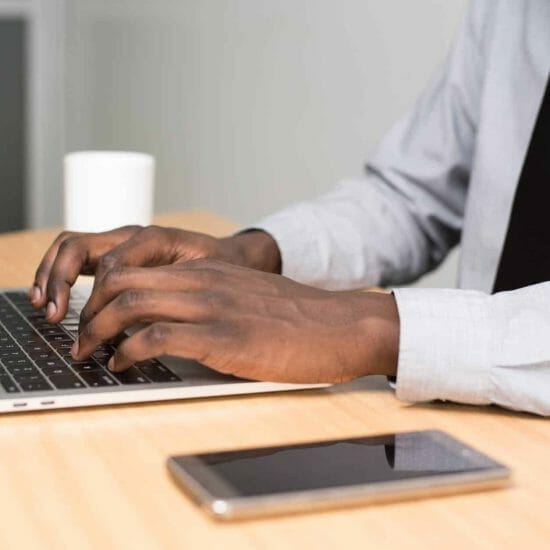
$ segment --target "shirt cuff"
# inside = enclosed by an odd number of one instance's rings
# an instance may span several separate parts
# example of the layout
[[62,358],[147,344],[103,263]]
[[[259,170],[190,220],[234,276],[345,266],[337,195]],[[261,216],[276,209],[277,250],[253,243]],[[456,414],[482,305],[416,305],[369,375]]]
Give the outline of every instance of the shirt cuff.
[[400,336],[396,391],[397,398],[411,402],[429,401],[438,399],[475,404],[486,404],[490,402],[490,362],[491,330],[488,295],[476,291],[441,289],[422,289],[402,288],[393,290],[400,318]]

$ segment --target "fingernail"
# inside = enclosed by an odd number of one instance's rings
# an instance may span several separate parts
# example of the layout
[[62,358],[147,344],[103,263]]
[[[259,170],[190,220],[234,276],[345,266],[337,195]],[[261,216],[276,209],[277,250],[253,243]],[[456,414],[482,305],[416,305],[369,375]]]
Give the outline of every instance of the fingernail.
[[75,359],[77,358],[79,350],[79,343],[77,339],[73,344],[71,348],[71,356]]
[[47,319],[51,319],[57,312],[57,307],[55,303],[50,301],[47,305],[46,312],[46,317]]
[[30,299],[32,303],[39,301],[42,295],[41,288],[35,285],[31,290],[30,293]]
[[113,371],[114,373],[115,369],[115,365],[114,356],[112,356],[109,360],[107,366],[108,370]]

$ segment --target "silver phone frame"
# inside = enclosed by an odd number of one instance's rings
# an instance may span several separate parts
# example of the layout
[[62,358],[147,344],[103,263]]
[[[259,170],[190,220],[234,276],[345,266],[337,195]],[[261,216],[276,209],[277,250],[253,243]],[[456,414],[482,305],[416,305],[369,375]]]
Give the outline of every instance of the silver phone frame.
[[[213,518],[226,521],[310,511],[331,508],[338,508],[419,498],[498,488],[508,485],[511,479],[511,469],[444,432],[436,430],[421,430],[412,432],[397,432],[393,434],[368,435],[364,437],[376,437],[396,435],[400,433],[417,434],[428,434],[461,451],[465,450],[481,455],[493,465],[485,469],[466,472],[426,476],[409,479],[355,485],[276,494],[243,497],[195,455],[173,456],[167,459],[167,468],[180,487],[203,509]],[[342,438],[343,441],[356,438]],[[324,443],[320,441],[312,443]]]

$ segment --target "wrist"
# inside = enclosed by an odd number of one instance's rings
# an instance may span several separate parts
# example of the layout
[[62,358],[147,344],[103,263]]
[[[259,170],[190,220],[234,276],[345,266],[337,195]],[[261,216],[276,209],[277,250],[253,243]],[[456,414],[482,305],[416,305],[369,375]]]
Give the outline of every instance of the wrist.
[[366,292],[358,294],[361,311],[360,320],[357,326],[357,339],[365,371],[363,375],[375,375],[396,376],[397,370],[399,346],[399,334],[400,328],[398,310],[394,296],[390,293],[376,292]]
[[223,240],[230,242],[233,253],[234,259],[233,263],[254,269],[274,273],[281,273],[281,256],[279,248],[275,239],[265,231],[259,230],[250,230],[234,235]]

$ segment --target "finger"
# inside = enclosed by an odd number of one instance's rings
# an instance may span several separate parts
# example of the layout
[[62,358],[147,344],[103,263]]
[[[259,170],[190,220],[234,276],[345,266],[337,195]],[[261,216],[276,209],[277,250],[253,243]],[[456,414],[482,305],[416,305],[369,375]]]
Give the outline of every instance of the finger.
[[44,307],[46,303],[46,291],[47,283],[51,269],[57,255],[58,249],[62,242],[68,238],[78,236],[78,233],[63,232],[57,236],[43,257],[35,273],[33,284],[29,292],[29,297],[32,303],[36,307]]
[[78,341],[73,348],[73,357],[78,360],[84,359],[96,350],[99,345],[114,338],[128,328],[139,322],[173,321],[186,322],[203,322],[214,317],[219,317],[223,308],[221,300],[200,292],[169,292],[162,290],[126,290],[120,294],[89,322],[84,326],[80,332]]
[[46,305],[46,318],[52,322],[59,322],[67,312],[70,290],[80,273],[87,273],[98,257],[100,252],[107,247],[105,236],[84,234],[76,237],[70,237],[62,241],[59,245],[55,259],[51,267],[46,285],[45,297]]
[[151,268],[128,267],[124,268],[118,267],[107,272],[101,279],[97,279],[88,301],[82,310],[80,320],[81,326],[85,325],[110,302],[123,292],[132,289],[148,290],[161,289],[167,291],[191,291],[215,289],[219,289],[226,285],[225,276],[220,270],[208,267],[213,261],[200,261],[204,268],[188,267],[196,262]]
[[94,234],[90,233],[68,235],[58,244],[56,254],[48,273],[43,299],[43,305],[47,305],[47,319],[52,322],[59,322],[65,315],[67,310],[70,291],[79,274],[92,274],[99,258],[120,242],[127,239],[133,232],[137,231],[137,227],[125,227],[106,232]]
[[176,253],[176,232],[172,229],[155,226],[149,226],[141,229],[130,238],[116,246],[99,260],[95,273],[96,281],[100,282],[106,274],[114,269],[125,267],[147,267],[167,265],[173,263]]
[[152,290],[161,289],[165,291],[190,290],[199,289],[199,284],[193,285],[191,281],[186,284],[180,270],[175,270],[168,266],[159,268],[117,268],[110,271],[96,284],[86,304],[81,312],[80,321],[81,326],[85,326],[88,322],[110,302],[122,293],[130,289],[143,290]]
[[214,326],[204,324],[198,325],[190,324],[167,323],[163,322],[154,324],[138,332],[124,340],[118,347],[115,353],[108,363],[108,368],[115,372],[123,371],[137,362],[164,355],[170,355],[192,359],[207,364],[209,355],[216,343],[216,331]]

